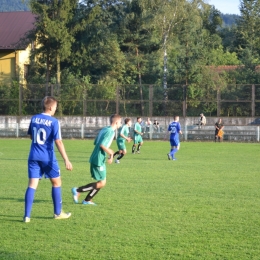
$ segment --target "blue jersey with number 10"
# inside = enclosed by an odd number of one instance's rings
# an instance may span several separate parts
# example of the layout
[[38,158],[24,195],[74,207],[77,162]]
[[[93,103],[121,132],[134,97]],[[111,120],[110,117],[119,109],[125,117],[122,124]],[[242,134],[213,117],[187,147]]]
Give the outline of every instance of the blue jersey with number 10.
[[62,139],[61,136],[59,121],[55,118],[49,115],[42,113],[43,114],[38,114],[32,117],[29,127],[28,131],[28,135],[31,135],[32,139],[31,147],[28,160],[34,160],[48,162],[56,160],[56,157],[54,151],[54,141],[58,139]]

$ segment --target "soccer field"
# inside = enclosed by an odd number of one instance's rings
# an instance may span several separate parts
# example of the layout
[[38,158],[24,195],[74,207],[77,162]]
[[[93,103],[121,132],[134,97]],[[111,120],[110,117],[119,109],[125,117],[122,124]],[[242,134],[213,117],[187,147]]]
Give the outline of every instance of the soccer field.
[[[74,168],[72,172],[66,171],[60,156],[58,156],[62,174],[63,209],[72,213],[71,219],[54,221],[51,194],[51,186],[48,180],[42,179],[37,190],[30,223],[23,223],[24,205],[24,194],[27,187],[27,159],[30,143],[29,139],[0,139],[0,175],[1,181],[0,198],[0,210],[1,236],[0,259],[28,260],[63,259],[203,259],[259,259],[260,255],[260,145],[251,143],[182,142],[180,150],[176,155],[177,161],[169,161],[166,155],[169,150],[169,142],[145,141],[140,154],[131,155],[131,144],[126,145],[129,153],[117,164],[107,165],[107,186],[97,194],[94,200],[98,206],[88,206],[72,203],[71,187],[87,184],[91,181],[88,160],[93,148],[93,140],[64,140],[67,152]],[[116,151],[115,140],[111,148]],[[84,199],[82,194],[80,201]]]

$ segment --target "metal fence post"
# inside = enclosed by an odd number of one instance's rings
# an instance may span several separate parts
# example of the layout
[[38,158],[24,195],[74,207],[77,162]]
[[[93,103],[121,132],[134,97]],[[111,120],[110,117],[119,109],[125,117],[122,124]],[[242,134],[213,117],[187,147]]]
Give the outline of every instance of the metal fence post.
[[259,131],[260,129],[258,125],[256,128],[256,138],[258,143],[260,138],[260,132]]
[[152,117],[153,115],[153,85],[149,85],[149,117]]
[[81,139],[84,139],[84,124],[81,124]]
[[217,91],[217,117],[219,117],[221,113],[221,92],[219,88]]
[[86,102],[87,96],[87,91],[85,88],[83,91],[83,117],[86,117],[87,107],[87,100]]
[[253,83],[252,88],[252,94],[251,109],[251,116],[254,117],[255,117],[255,86]]
[[19,84],[19,116],[23,115],[22,114],[22,84]]
[[116,114],[119,114],[119,87],[117,84],[116,95]]
[[19,123],[16,123],[16,136],[18,139],[19,135]]
[[186,118],[187,103],[187,86],[185,86],[187,85],[183,86],[183,117]]
[[153,128],[153,127],[151,124],[149,127],[149,139],[152,140]]

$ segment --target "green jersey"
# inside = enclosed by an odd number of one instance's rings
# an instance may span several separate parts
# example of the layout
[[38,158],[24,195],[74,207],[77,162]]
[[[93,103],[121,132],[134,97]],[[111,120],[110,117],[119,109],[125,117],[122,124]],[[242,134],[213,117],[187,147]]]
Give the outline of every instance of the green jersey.
[[[142,131],[142,129],[140,123],[136,122],[134,126],[134,130],[135,130],[141,133]],[[134,135],[139,135],[139,134],[134,131]]]
[[104,147],[109,148],[113,140],[115,133],[114,129],[110,126],[106,127],[104,127],[99,133],[94,142],[95,147],[93,151],[89,160],[90,163],[96,165],[96,166],[100,166],[104,165],[106,159],[106,155],[105,151],[99,146],[101,145],[106,146]]
[[123,125],[123,126],[119,128],[117,140],[120,141],[125,141],[126,139],[121,136],[121,134],[125,136],[126,137],[128,137],[129,133],[129,129],[128,125],[124,124],[126,125]]

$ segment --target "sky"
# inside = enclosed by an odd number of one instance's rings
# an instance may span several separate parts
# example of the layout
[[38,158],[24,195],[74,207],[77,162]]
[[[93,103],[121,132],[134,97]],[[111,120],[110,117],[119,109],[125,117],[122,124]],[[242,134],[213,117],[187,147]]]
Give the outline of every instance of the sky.
[[227,14],[236,14],[240,15],[239,7],[240,3],[240,0],[207,0],[208,4],[213,5],[214,5],[216,9],[217,9],[222,13]]

